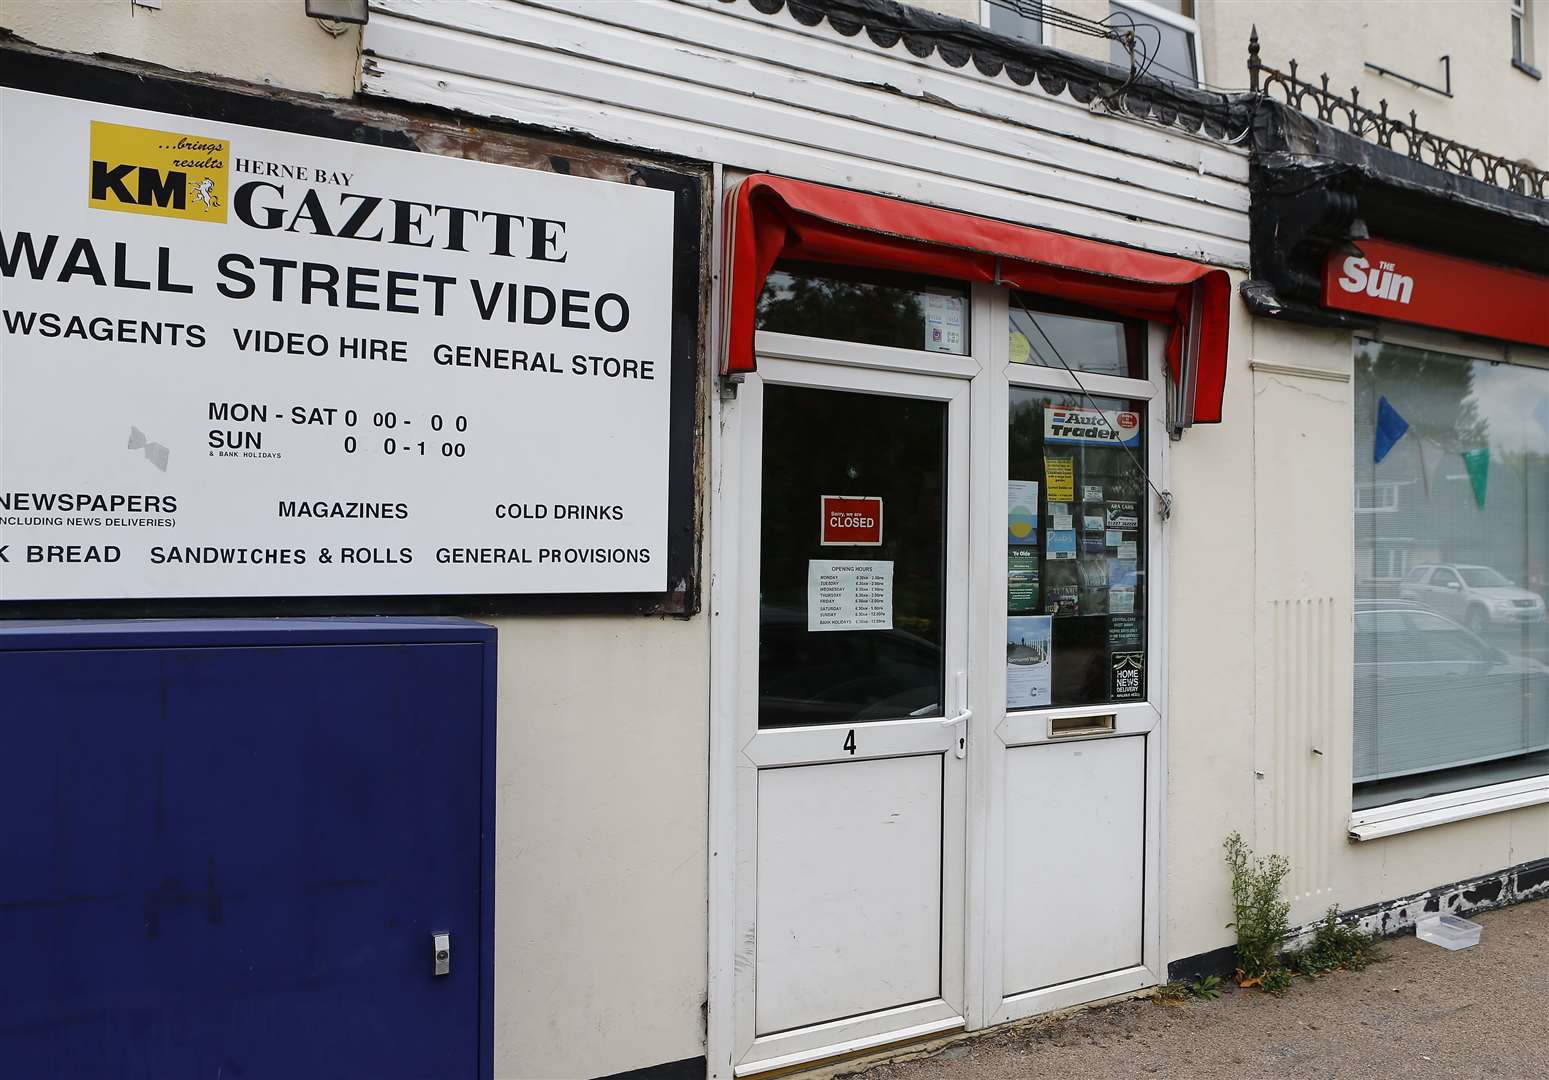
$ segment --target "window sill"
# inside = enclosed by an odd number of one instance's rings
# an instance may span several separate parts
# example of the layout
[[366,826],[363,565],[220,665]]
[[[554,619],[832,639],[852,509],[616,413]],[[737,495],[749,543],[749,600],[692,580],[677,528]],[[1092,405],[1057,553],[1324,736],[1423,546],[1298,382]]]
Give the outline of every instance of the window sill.
[[1536,68],[1521,61],[1514,59],[1511,62],[1513,67],[1536,80],[1542,80],[1542,73]]
[[1518,808],[1549,803],[1549,775],[1519,780],[1357,811],[1351,814],[1348,830],[1351,841],[1366,841]]

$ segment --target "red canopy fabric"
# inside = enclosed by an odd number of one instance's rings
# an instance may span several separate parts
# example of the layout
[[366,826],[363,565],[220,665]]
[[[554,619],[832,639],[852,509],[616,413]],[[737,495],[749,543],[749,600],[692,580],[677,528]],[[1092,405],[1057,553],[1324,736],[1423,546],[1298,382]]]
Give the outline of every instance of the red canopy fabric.
[[764,174],[754,174],[727,193],[723,279],[724,344],[721,368],[723,375],[755,371],[754,338],[757,300],[777,259],[786,258],[916,272],[970,281],[993,282],[1171,325],[1167,360],[1175,380],[1184,383],[1186,351],[1197,348],[1197,371],[1192,381],[1195,422],[1220,422],[1224,390],[1231,285],[1226,271],[1185,260],[946,210]]

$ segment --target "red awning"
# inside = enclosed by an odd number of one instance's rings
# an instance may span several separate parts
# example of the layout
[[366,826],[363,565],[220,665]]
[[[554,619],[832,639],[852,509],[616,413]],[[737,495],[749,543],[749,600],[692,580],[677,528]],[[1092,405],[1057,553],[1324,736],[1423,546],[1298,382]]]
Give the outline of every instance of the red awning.
[[758,173],[743,180],[727,193],[723,279],[724,323],[723,374],[753,372],[756,301],[776,260],[787,258],[923,273],[968,281],[993,282],[1170,325],[1167,356],[1174,379],[1191,390],[1195,422],[1220,422],[1226,368],[1230,283],[1226,271],[1177,258],[912,203]]

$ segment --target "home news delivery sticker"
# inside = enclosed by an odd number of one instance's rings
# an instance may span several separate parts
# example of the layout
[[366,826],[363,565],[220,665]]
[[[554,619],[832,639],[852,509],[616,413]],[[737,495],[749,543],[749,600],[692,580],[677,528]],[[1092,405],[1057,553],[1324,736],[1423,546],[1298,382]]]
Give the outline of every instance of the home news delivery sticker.
[[820,497],[821,522],[820,529],[820,545],[825,546],[878,546],[882,545],[883,503],[881,497],[864,497],[825,495]]

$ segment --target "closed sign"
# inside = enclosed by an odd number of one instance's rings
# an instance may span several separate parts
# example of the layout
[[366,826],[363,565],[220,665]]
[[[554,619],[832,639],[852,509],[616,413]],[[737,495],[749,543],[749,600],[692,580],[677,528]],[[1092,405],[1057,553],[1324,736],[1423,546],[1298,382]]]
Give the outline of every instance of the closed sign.
[[882,542],[882,499],[878,497],[865,497],[825,495],[820,498],[821,508],[820,542],[822,546],[880,546]]

